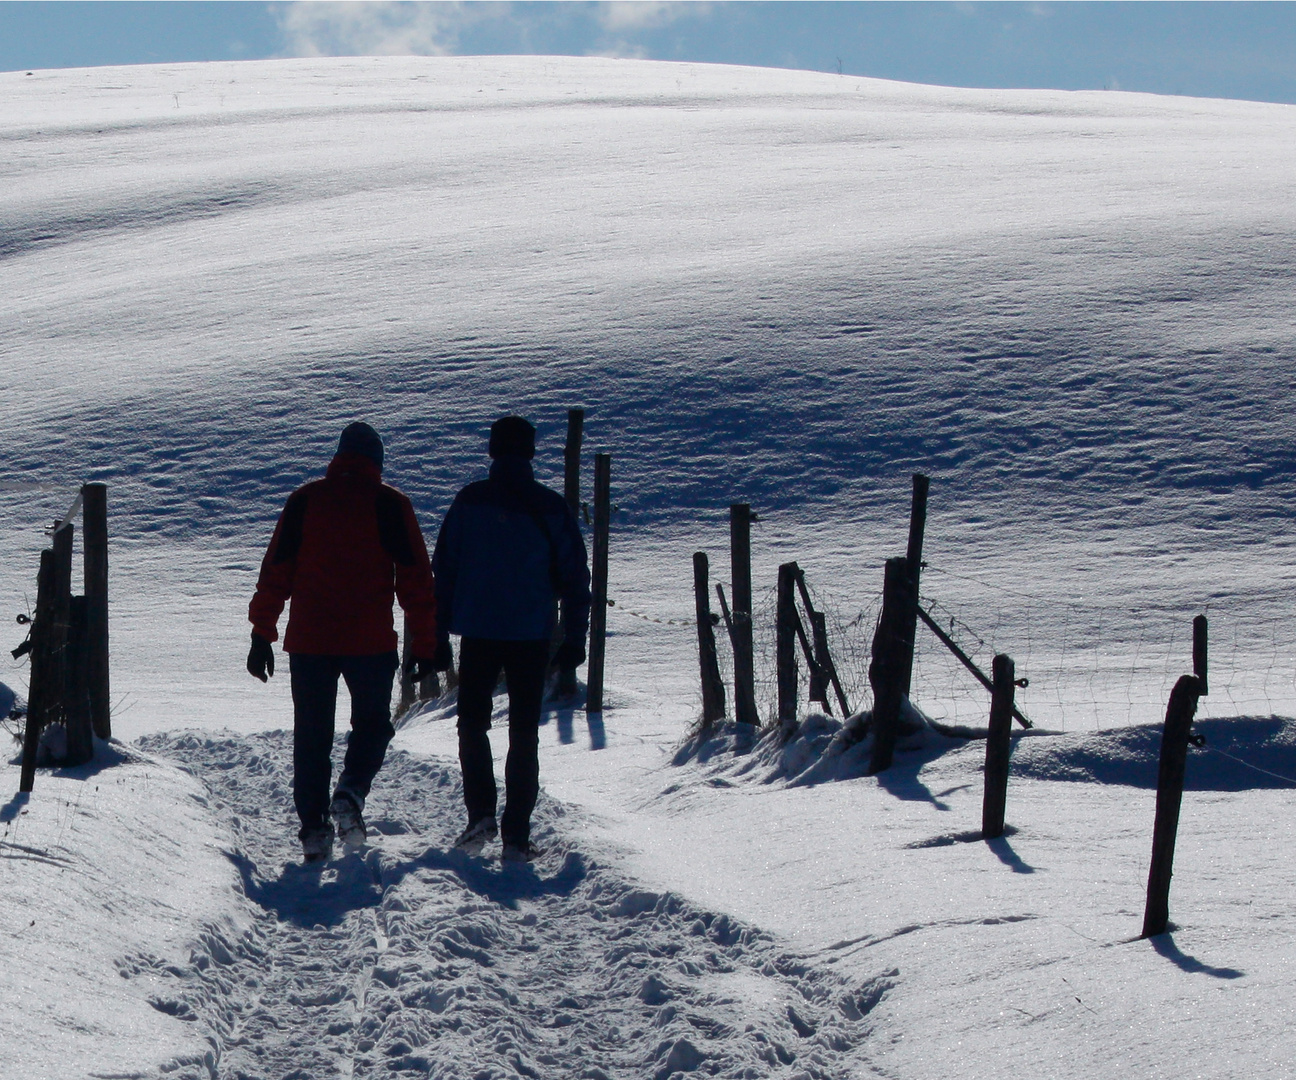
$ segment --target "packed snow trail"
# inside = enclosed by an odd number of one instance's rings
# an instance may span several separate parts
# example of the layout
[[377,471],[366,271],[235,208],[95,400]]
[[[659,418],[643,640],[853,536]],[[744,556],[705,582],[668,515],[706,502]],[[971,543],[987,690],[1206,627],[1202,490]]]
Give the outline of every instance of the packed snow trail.
[[214,929],[205,933],[188,967],[167,966],[138,955],[122,961],[122,976],[152,975],[166,989],[152,997],[157,1009],[205,1025],[212,1050],[203,1060],[170,1063],[168,1075],[206,1080],[298,1080],[414,1074],[456,1080],[514,1077],[665,1078],[695,1071],[719,1077],[838,1078],[868,1070],[864,1055],[870,1012],[897,977],[893,970],[857,984],[788,953],[772,937],[724,916],[698,910],[675,895],[641,890],[564,840],[565,807],[542,794],[533,833],[546,855],[532,866],[502,868],[496,858],[472,859],[450,850],[463,815],[457,766],[393,750],[371,796],[368,811],[372,847],[334,860],[323,872],[301,866],[290,797],[291,737],[284,731],[246,737],[164,734],[141,740],[148,751],[175,759],[204,782],[236,838],[235,860],[254,911],[254,928],[237,941]]

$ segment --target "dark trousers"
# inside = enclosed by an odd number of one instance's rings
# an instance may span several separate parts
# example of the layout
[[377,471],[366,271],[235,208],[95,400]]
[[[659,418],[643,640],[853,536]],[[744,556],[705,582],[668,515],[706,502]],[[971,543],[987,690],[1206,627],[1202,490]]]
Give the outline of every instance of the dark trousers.
[[465,802],[470,823],[496,813],[497,793],[492,752],[487,733],[491,725],[492,693],[502,669],[505,676],[509,702],[509,747],[505,768],[505,810],[500,823],[501,840],[507,844],[526,845],[529,841],[530,819],[539,791],[538,731],[550,645],[548,641],[511,641],[465,637],[461,641],[458,704],[458,733]]
[[329,805],[338,677],[344,679],[351,698],[351,727],[339,785],[364,800],[381,765],[394,730],[389,718],[394,676],[399,662],[396,651],[370,656],[347,656],[290,654],[290,677],[294,708],[294,803],[304,831],[325,824]]

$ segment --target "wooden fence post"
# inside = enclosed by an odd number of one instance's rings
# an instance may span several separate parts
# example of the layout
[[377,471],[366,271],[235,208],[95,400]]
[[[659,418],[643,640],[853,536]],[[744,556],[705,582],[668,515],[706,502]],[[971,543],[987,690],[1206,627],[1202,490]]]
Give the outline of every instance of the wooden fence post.
[[705,552],[696,552],[693,556],[694,583],[703,707],[702,725],[705,730],[725,715],[725,690],[720,676],[713,620],[709,599],[709,561]]
[[885,566],[883,606],[873,641],[869,678],[874,698],[872,720],[874,741],[869,772],[874,774],[890,767],[898,734],[901,707],[904,695],[904,627],[909,605],[909,573],[905,557],[887,559]]
[[1004,831],[1007,787],[1011,746],[1010,739],[1015,688],[1015,666],[1011,657],[1002,654],[994,656],[992,670],[993,689],[988,729],[984,781],[982,832],[984,840],[1001,837]]
[[797,616],[795,608],[795,590],[798,565],[794,562],[780,565],[778,572],[776,619],[776,655],[778,719],[785,740],[795,730],[797,719],[798,672],[795,652],[797,643]]
[[87,658],[87,678],[91,720],[94,734],[102,739],[111,739],[109,635],[107,489],[104,483],[88,483],[81,488],[83,503],[84,591],[86,602]]
[[[416,684],[406,669],[411,657],[411,643],[409,620],[405,616],[401,640],[402,647],[399,686],[400,694],[397,715],[401,715],[419,702],[439,697],[442,691],[439,674],[434,672]],[[453,685],[451,673],[447,671],[447,687]]]
[[730,506],[731,562],[731,589],[735,694],[735,718],[738,722],[760,726],[755,697],[754,654],[752,616],[750,525],[757,518],[751,512],[749,504],[738,503]]
[[1197,676],[1180,676],[1172,691],[1164,724],[1160,756],[1153,843],[1142,937],[1151,937],[1165,932],[1169,924],[1168,900],[1190,734],[1201,690]]
[[911,693],[912,673],[916,640],[917,609],[919,601],[919,591],[929,485],[929,477],[917,472],[912,478],[911,514],[906,558],[909,578],[910,601],[905,613],[904,628],[903,689],[906,696]]
[[1193,666],[1194,674],[1198,680],[1201,696],[1208,696],[1208,624],[1206,615],[1199,615],[1194,618],[1193,625]]
[[609,454],[596,454],[595,458],[592,604],[590,615],[590,637],[587,676],[586,713],[601,713],[603,709],[604,671],[605,659],[609,539],[610,523],[610,476],[611,458]]
[[[815,609],[811,601],[805,579],[804,571],[798,570],[797,583],[802,601],[810,621],[813,640],[813,658],[810,700],[817,700],[828,706],[827,692],[830,686],[834,689],[844,718],[850,717],[850,710],[830,653],[827,636],[826,615]],[[815,696],[816,687],[820,696]]]
[[[566,441],[564,449],[564,498],[576,521],[580,521],[580,466],[584,418],[585,412],[583,408],[570,408],[568,412],[568,421]],[[556,691],[560,697],[571,697],[577,693],[576,669],[560,670],[558,671]],[[565,640],[566,614],[563,610],[555,634],[556,643]]]
[[50,645],[55,603],[55,554],[50,548],[41,551],[36,607],[30,631],[31,638],[28,710],[25,724],[20,777],[20,792],[31,792],[33,788],[39,739],[52,706],[56,690]]
[[63,714],[67,736],[66,765],[82,765],[92,760],[94,755],[93,732],[89,695],[88,666],[90,642],[87,619],[87,604],[84,596],[73,596],[69,604],[69,621],[64,667]]

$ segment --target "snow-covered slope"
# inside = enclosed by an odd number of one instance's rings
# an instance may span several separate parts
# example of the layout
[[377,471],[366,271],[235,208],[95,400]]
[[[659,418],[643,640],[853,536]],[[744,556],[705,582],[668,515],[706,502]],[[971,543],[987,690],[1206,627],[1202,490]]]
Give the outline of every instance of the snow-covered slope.
[[[1202,1075],[1290,1076],[1280,1049],[1290,995],[1290,764],[1255,739],[1236,755],[1279,776],[1271,788],[1205,792],[1180,865],[1187,928],[1163,950],[1117,943],[1137,932],[1151,796],[1112,781],[1135,745],[1099,740],[1024,760],[1009,815],[1021,831],[999,849],[957,842],[976,814],[976,749],[910,762],[897,778],[792,787],[669,760],[697,709],[689,553],[706,548],[724,580],[729,502],[752,502],[763,634],[775,564],[798,558],[822,603],[857,704],[883,558],[903,551],[910,472],[933,477],[923,598],[982,661],[1004,649],[1032,681],[1019,700],[1041,724],[1074,732],[1154,720],[1187,660],[1191,615],[1212,616],[1212,717],[1296,712],[1294,562],[1285,532],[1292,498],[1296,117],[1292,107],[1121,94],[950,90],[789,71],[535,57],[321,60],[0,74],[0,416],[0,606],[30,604],[42,529],[90,478],[110,484],[115,731],[127,739],[182,727],[207,731],[156,748],[255,774],[252,750],[289,716],[286,679],[263,687],[242,673],[246,604],[274,517],[288,491],[321,471],[345,422],[368,418],[388,439],[388,478],[412,495],[429,537],[455,489],[483,471],[486,424],[502,411],[524,411],[541,427],[540,475],[558,475],[566,407],[584,405],[588,447],[614,454],[613,598],[605,727],[585,733],[582,714],[554,717],[542,767],[554,803],[586,807],[554,835],[640,878],[662,900],[659,945],[670,949],[672,912],[728,913],[804,950],[808,969],[876,990],[869,1037],[823,1067],[901,1075],[1105,1075],[1119,1064],[1157,1076],[1191,1043]],[[935,717],[982,721],[985,695],[924,638],[914,698]],[[224,992],[251,996],[242,966],[215,990],[203,967],[180,965],[190,1005],[231,1054]],[[282,835],[261,844],[230,840],[250,894],[278,877]],[[404,750],[453,753],[436,710],[401,734]],[[444,844],[422,828],[380,840],[386,858],[422,858]],[[723,990],[696,983],[676,990],[727,1032]],[[792,983],[744,983],[770,1025]],[[376,969],[358,921],[338,970]],[[197,829],[218,837],[240,811],[220,799]],[[511,951],[525,933],[502,916],[481,932]],[[302,1016],[270,995],[257,1023]],[[141,1006],[134,969],[121,990],[123,1017]],[[5,848],[5,892],[30,883]],[[142,1074],[181,1052],[163,1039]],[[858,1004],[812,1023],[857,1024]],[[663,1069],[687,1019],[645,1072]],[[717,1060],[746,1068],[736,1040]],[[325,948],[311,936],[273,948]],[[0,676],[22,690],[18,664]]]

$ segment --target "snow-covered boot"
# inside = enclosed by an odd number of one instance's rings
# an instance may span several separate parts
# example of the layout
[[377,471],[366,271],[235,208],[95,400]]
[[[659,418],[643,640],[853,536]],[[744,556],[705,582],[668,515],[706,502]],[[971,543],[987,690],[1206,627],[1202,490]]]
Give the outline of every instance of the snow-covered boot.
[[333,797],[330,808],[330,816],[336,828],[338,836],[347,852],[353,852],[363,847],[367,838],[367,830],[362,814],[361,800],[348,791],[339,788]]
[[334,827],[328,823],[302,831],[300,838],[303,850],[304,861],[309,864],[315,864],[327,862],[331,857],[334,838]]
[[480,855],[487,842],[494,840],[498,834],[498,826],[495,816],[486,816],[470,824],[464,831],[456,842],[455,848],[474,856]]

